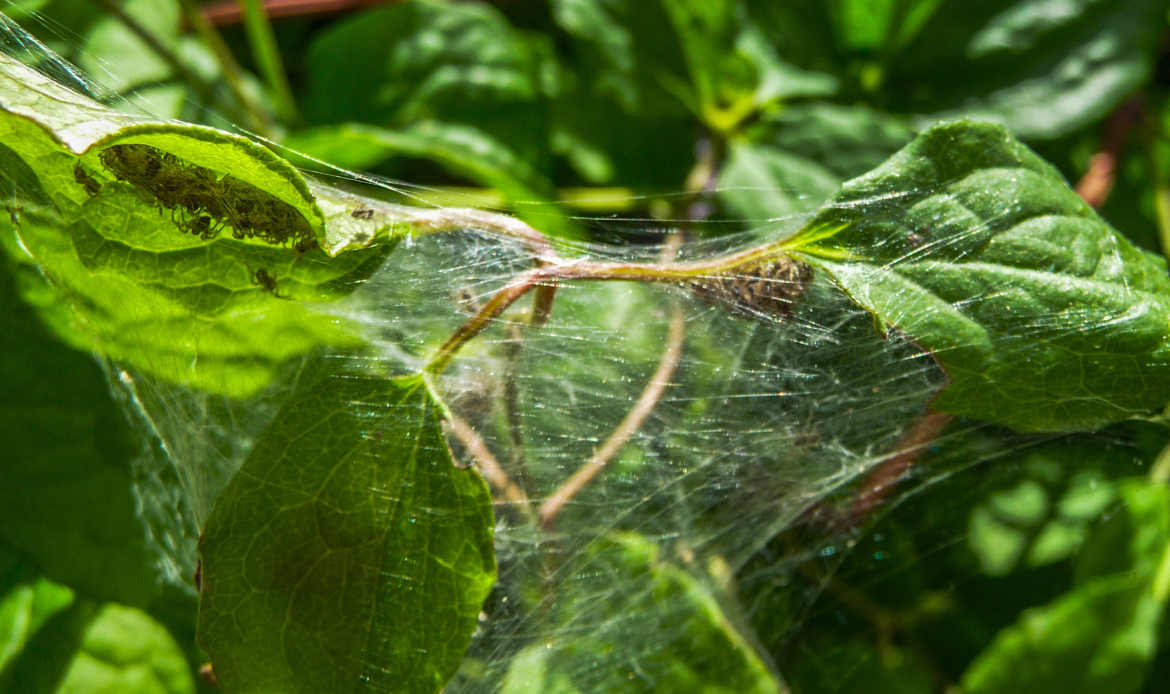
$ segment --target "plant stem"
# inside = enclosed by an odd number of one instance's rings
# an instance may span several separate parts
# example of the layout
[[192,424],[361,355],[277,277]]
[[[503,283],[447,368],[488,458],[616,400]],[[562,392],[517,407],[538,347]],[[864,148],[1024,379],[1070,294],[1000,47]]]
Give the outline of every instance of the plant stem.
[[[388,0],[267,0],[263,3],[267,15],[274,18],[307,16],[321,14],[337,13],[378,4],[389,4]],[[240,3],[233,0],[227,0],[203,6],[202,12],[210,24],[217,26],[226,26],[238,23],[244,18]]]
[[98,4],[113,16],[144,43],[184,82],[192,87],[202,101],[211,104],[214,100],[214,89],[211,84],[189,68],[183,61],[150,30],[131,15],[126,12],[123,7],[114,0],[95,0]]
[[424,367],[423,372],[437,375],[443,371],[458,350],[517,300],[540,283],[548,279],[548,268],[537,268],[521,274],[516,280],[496,293],[442,345],[438,351]]
[[592,457],[567,480],[541,505],[539,513],[541,525],[547,529],[551,527],[562,508],[598,475],[602,472],[608,463],[640,428],[662,396],[680,360],[685,336],[685,323],[681,307],[675,301],[672,309],[666,348],[663,353],[657,369],[647,384],[637,402],[610,436],[595,452]]
[[525,516],[534,521],[528,495],[522,487],[513,482],[480,435],[465,420],[449,412],[445,420],[451,432],[463,445],[476,461],[477,467],[487,481],[501,493],[505,499],[521,511]]
[[1131,98],[1114,111],[1106,125],[1101,149],[1091,157],[1088,168],[1076,186],[1076,191],[1091,207],[1098,208],[1103,206],[1116,180],[1119,161],[1124,154],[1127,140],[1131,131],[1144,117],[1144,104],[1140,95]]
[[929,412],[917,420],[900,438],[895,447],[896,453],[884,461],[868,474],[854,500],[849,516],[849,521],[853,528],[862,525],[904,477],[930,443],[936,439],[941,431],[952,419],[952,415],[936,412]]
[[244,85],[243,72],[236,60],[218,32],[207,20],[192,0],[179,0],[188,23],[217,57],[226,83],[233,96],[248,114],[249,127],[265,138],[270,138],[274,135],[271,120],[260,105],[247,91]]
[[509,469],[526,493],[533,494],[530,476],[527,470],[524,447],[524,438],[520,420],[519,359],[523,344],[524,334],[522,327],[514,323],[509,325],[508,336],[503,345],[505,363],[503,384],[504,394],[503,401],[509,447],[511,452]]
[[293,123],[299,120],[296,107],[270,22],[263,3],[259,0],[243,0],[244,18],[245,27],[254,58],[269,86],[278,112],[285,123]]

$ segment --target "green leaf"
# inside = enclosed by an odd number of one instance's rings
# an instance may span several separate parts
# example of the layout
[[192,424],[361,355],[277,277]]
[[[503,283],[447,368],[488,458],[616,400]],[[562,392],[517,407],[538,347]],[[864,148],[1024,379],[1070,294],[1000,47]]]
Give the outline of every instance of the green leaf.
[[1112,512],[1105,515],[1100,525],[1094,529],[1089,541],[1078,557],[1076,575],[1078,582],[1086,582],[1094,578],[1130,572],[1152,575],[1158,570],[1160,560],[1170,542],[1170,490],[1164,485],[1151,483],[1144,479],[1129,479],[1118,484],[1118,507]]
[[878,166],[913,137],[914,131],[902,120],[865,106],[842,106],[821,102],[791,104],[778,113],[767,114],[746,133],[751,142],[775,147],[814,162],[842,180],[854,177]]
[[[89,28],[80,47],[78,66],[88,74],[102,76],[104,81],[101,87],[115,94],[125,93],[137,86],[160,82],[173,77],[170,66],[119,19],[111,15],[101,17]],[[129,16],[133,18],[155,38],[172,50],[176,48],[180,26],[180,12],[178,4],[170,0],[132,0],[123,4],[122,9]]]
[[[779,681],[734,624],[708,586],[685,569],[668,561],[654,544],[636,533],[618,533],[599,539],[577,574],[585,579],[578,585],[565,585],[564,589],[582,590],[582,599],[570,599],[563,605],[564,635],[532,647],[515,660],[506,685],[509,694],[524,692],[651,692],[774,693],[782,691]],[[542,658],[536,649],[543,649],[551,655]]]
[[931,128],[877,169],[848,183],[786,247],[805,256],[885,326],[897,328],[934,355],[951,380],[932,405],[938,409],[1004,424],[1020,431],[1064,431],[1099,428],[1107,423],[1162,410],[1170,388],[1170,284],[1164,260],[1139,250],[1115,232],[1069,189],[1057,172],[998,126],[961,121]]
[[557,22],[579,41],[587,63],[581,66],[582,73],[592,75],[602,93],[615,98],[625,111],[643,115],[672,116],[683,106],[715,130],[729,131],[762,106],[779,99],[830,94],[836,89],[836,80],[828,75],[805,71],[782,60],[747,13],[728,0],[654,0],[650,2],[630,2],[626,0],[559,0],[555,9]]
[[942,4],[942,0],[915,0],[911,2],[892,0],[845,0],[830,5],[828,9],[840,44],[849,51],[862,52],[888,50],[900,46],[915,36]]
[[[352,329],[291,299],[326,302],[344,297],[375,269],[405,231],[402,224],[351,215],[365,204],[352,196],[345,200],[310,185],[295,168],[263,147],[232,134],[198,126],[145,122],[113,112],[48,80],[9,59],[0,57],[0,156],[6,163],[6,189],[33,205],[17,229],[21,244],[12,257],[31,257],[75,311],[47,313],[55,331],[75,347],[99,352],[167,380],[237,397],[251,396],[267,385],[284,364],[323,345],[355,346],[361,342]],[[354,251],[333,259],[314,247],[318,241],[327,252]],[[331,210],[329,226],[317,202],[320,198]],[[228,223],[233,239],[217,228]]]
[[[1071,442],[1055,442],[1028,453],[1018,462],[1018,472],[997,485],[997,489],[972,511],[968,528],[969,546],[979,559],[984,573],[995,576],[1007,575],[1019,566],[1037,567],[1068,559],[1081,547],[1091,522],[1113,502],[1117,493],[1114,484],[1105,473],[1111,461],[1120,463],[1118,450],[1095,441],[1075,440]],[[1001,472],[1010,470],[1012,466],[1001,463],[998,467]]]
[[1141,86],[1152,73],[1157,41],[1165,26],[1165,4],[1157,0],[1019,0],[1007,3],[949,3],[946,11],[937,11],[891,64],[885,83],[891,86],[887,97],[899,110],[921,113],[920,123],[927,124],[942,118],[965,117],[1000,121],[1021,138],[1054,138],[1098,119]]
[[145,607],[158,596],[163,557],[146,533],[134,493],[135,477],[130,461],[141,452],[142,441],[127,425],[110,393],[108,379],[93,357],[65,346],[43,327],[35,311],[18,297],[18,280],[32,296],[52,297],[43,277],[28,265],[15,265],[0,253],[0,310],[6,318],[0,348],[6,357],[0,365],[0,382],[14,396],[0,401],[0,435],[7,448],[0,461],[0,540],[32,559],[46,576],[84,591],[89,595]]
[[63,607],[58,606],[39,626],[25,644],[23,651],[0,672],[0,689],[38,694],[103,694],[109,692],[132,694],[194,694],[195,688],[191,670],[182,652],[164,627],[139,610],[111,603],[103,604],[77,600]]
[[342,373],[321,365],[300,376],[300,383],[213,508],[202,543],[203,582],[198,641],[209,654],[226,692],[338,692],[371,691],[437,692],[460,665],[495,573],[490,497],[478,472],[455,467],[440,428],[439,406],[420,377],[388,381]]
[[499,108],[502,104],[531,102],[540,94],[539,56],[493,7],[481,5],[457,5],[425,0],[364,12],[334,26],[314,41],[308,56],[309,90],[305,100],[306,118],[312,123],[330,123],[339,112],[349,119],[382,125],[411,123],[426,118],[477,122],[468,117],[476,107]]
[[1141,479],[1130,479],[1117,484],[1122,506],[1095,529],[1077,563],[1077,587],[1050,605],[1025,612],[1018,623],[1003,630],[969,668],[963,679],[965,690],[974,694],[1022,691],[1033,687],[1072,692],[1138,692],[1158,648],[1158,633],[1170,587],[1170,488]]
[[547,93],[555,89],[558,78],[551,40],[525,35],[512,27],[499,11],[489,5],[439,2],[423,0],[363,12],[334,25],[314,39],[308,54],[308,89],[303,101],[307,121],[314,126],[354,120],[392,129],[405,129],[429,122],[470,127],[507,146],[521,160],[543,169],[549,162],[546,110]]
[[[37,576],[35,571],[5,548],[0,547],[0,673],[4,671],[18,658],[30,639],[50,617],[70,605],[74,598],[73,592],[67,588]],[[5,677],[0,674],[0,681]]]

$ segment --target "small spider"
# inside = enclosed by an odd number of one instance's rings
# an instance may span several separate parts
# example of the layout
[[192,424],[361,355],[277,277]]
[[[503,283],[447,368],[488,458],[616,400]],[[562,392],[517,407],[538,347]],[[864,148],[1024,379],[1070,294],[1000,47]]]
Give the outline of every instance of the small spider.
[[352,211],[351,216],[357,219],[368,220],[372,219],[375,213],[374,209],[366,208],[359,208]]
[[264,268],[260,268],[253,273],[253,284],[276,297],[282,299],[289,299],[289,297],[278,293],[277,279]]
[[467,286],[463,286],[452,292],[452,298],[462,312],[471,315],[477,313],[481,307],[480,303],[471,288]]
[[294,249],[299,255],[303,255],[308,252],[320,248],[315,238],[307,238],[299,241],[294,245]]
[[100,192],[101,184],[99,183],[82,168],[79,163],[74,165],[73,173],[76,182],[83,186],[87,194],[91,197]]

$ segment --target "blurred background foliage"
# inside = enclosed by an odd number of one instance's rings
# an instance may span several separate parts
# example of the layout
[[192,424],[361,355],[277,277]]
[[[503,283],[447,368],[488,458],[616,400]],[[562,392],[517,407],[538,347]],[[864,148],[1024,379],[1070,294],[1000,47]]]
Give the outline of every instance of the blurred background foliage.
[[[1002,122],[1055,165],[1114,227],[1151,252],[1170,251],[1170,58],[1166,3],[1155,0],[831,0],[499,0],[495,2],[293,2],[195,4],[192,0],[25,0],[6,3],[2,11],[94,79],[83,84],[57,68],[57,77],[118,108],[250,131],[318,160],[407,182],[401,198],[417,204],[481,206],[512,211],[547,233],[602,242],[656,243],[676,219],[701,236],[751,230],[764,236],[817,207],[840,183],[877,165],[930,122],[964,115]],[[1140,648],[1109,647],[1136,633],[1127,611],[1099,599],[1103,577],[1145,575],[1167,536],[1164,493],[1167,429],[1159,423],[1131,423],[1069,437],[1021,437],[985,427],[928,449],[885,505],[848,524],[821,508],[772,542],[734,576],[745,612],[773,666],[796,692],[934,692],[961,684],[969,691],[1157,691],[1170,675],[1170,643],[1163,637]],[[194,596],[160,588],[158,561],[136,537],[138,500],[127,493],[132,458],[159,454],[116,414],[105,370],[46,331],[13,286],[34,269],[6,259],[0,277],[0,304],[5,310],[3,388],[21,396],[4,402],[0,527],[0,685],[14,692],[185,692],[209,686],[192,676],[203,659],[193,645]],[[1052,662],[1050,675],[1030,682],[1018,662]],[[856,509],[871,479],[832,502]],[[1095,679],[1064,680],[1093,656]],[[5,50],[19,53],[28,48],[6,31]],[[1082,647],[1046,650],[1061,639]],[[1138,535],[1148,544],[1125,551]]]

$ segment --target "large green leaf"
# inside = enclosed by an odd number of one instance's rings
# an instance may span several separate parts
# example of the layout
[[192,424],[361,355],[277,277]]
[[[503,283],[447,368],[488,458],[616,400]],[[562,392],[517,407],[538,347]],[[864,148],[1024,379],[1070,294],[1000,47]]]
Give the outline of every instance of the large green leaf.
[[934,402],[935,408],[1008,425],[1022,431],[1094,429],[1114,421],[1163,409],[1170,387],[1170,284],[1164,260],[1137,249],[1115,232],[1069,189],[1057,172],[998,126],[963,121],[931,128],[876,170],[847,183],[803,231],[785,243],[831,277],[854,301],[871,312],[882,325],[895,327],[933,354],[951,381]]
[[[354,346],[360,342],[353,330],[292,300],[331,301],[347,294],[376,267],[406,229],[387,220],[332,214],[329,225],[317,202],[354,211],[364,204],[356,198],[341,203],[309,184],[294,167],[248,139],[200,126],[149,122],[116,113],[0,55],[0,148],[7,194],[29,208],[16,226],[21,246],[8,249],[23,262],[31,257],[73,310],[45,314],[55,331],[76,347],[99,352],[168,380],[238,397],[252,395],[268,384],[283,364],[322,345]],[[331,260],[316,244],[330,252],[353,251]]]
[[[458,5],[426,0],[365,12],[335,26],[315,40],[309,55],[309,92],[305,101],[306,117],[313,123],[333,122],[337,113],[346,113],[349,119],[377,124],[406,123],[430,117],[456,121],[477,107],[532,101],[540,94],[539,61],[533,47],[493,8],[480,5]],[[348,79],[337,79],[337,74],[345,74]]]
[[0,308],[6,320],[0,346],[6,358],[0,366],[0,381],[13,396],[0,401],[0,435],[7,448],[0,464],[0,540],[34,559],[43,574],[94,596],[145,607],[159,595],[158,568],[164,561],[144,529],[133,492],[134,476],[130,461],[140,453],[141,443],[122,417],[109,391],[108,380],[93,357],[65,346],[46,330],[33,309],[19,298],[14,280],[19,277],[33,298],[50,296],[42,277],[27,265],[16,266],[0,255]]
[[314,693],[369,691],[437,692],[453,674],[465,653],[482,604],[495,577],[490,498],[485,483],[474,470],[456,468],[439,426],[439,407],[421,378],[387,381],[346,374],[321,365],[301,375],[300,383],[213,508],[201,546],[203,579],[198,641],[209,654],[226,692]]
[[488,5],[421,0],[363,12],[330,27],[314,39],[308,54],[308,89],[304,101],[304,113],[311,126],[358,121],[398,130],[430,121],[475,128],[502,147],[507,147],[519,158],[543,169],[548,162],[546,107],[547,94],[556,88],[556,69],[550,43],[515,30],[498,10]]

